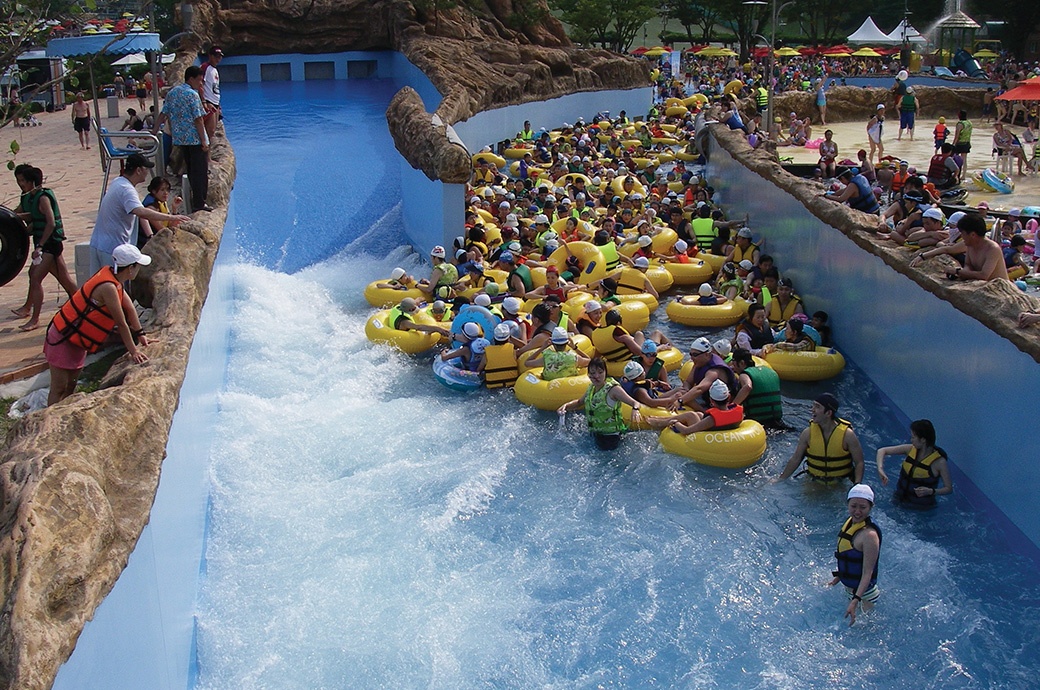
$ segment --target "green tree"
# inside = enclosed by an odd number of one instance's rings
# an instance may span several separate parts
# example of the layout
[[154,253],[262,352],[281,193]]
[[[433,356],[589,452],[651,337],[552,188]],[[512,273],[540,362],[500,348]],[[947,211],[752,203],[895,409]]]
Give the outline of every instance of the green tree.
[[[679,22],[686,32],[688,41],[692,43],[702,42],[707,43],[711,42],[716,24],[720,21],[721,15],[718,5],[710,0],[699,2],[693,2],[689,0],[663,0],[662,11],[664,15]],[[694,36],[694,28],[699,30],[698,36]]]
[[559,13],[560,19],[570,26],[572,38],[579,42],[596,43],[619,52],[626,52],[644,24],[657,14],[659,0],[550,0],[550,6]]
[[846,33],[845,28],[851,13],[851,7],[838,5],[828,0],[800,0],[798,5],[788,10],[794,16],[809,45],[831,44],[844,39]]

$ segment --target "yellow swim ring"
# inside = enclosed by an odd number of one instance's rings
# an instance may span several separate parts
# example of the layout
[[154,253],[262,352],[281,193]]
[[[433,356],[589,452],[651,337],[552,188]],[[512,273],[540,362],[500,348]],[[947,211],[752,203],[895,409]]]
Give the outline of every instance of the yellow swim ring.
[[[388,345],[408,354],[417,354],[427,351],[441,342],[442,338],[439,334],[411,330],[407,331],[398,330],[387,324],[387,320],[390,310],[380,310],[371,316],[366,323],[365,332],[370,342]],[[423,310],[418,310],[413,316],[414,322],[432,325],[436,325],[436,321]]]
[[390,288],[380,288],[376,286],[380,283],[390,283],[390,278],[382,280],[374,281],[368,284],[364,291],[364,295],[367,302],[374,307],[381,308],[395,305],[408,296],[419,301],[425,300],[426,295],[416,288],[411,288],[403,290],[399,290]]
[[581,398],[591,384],[587,375],[583,374],[571,377],[567,377],[546,381],[541,378],[542,368],[538,367],[527,371],[518,378],[513,390],[519,402],[545,411],[554,411],[564,404]]
[[838,375],[843,369],[845,365],[845,359],[836,349],[819,346],[813,351],[798,351],[794,352],[778,350],[765,355],[764,359],[777,373],[781,380],[792,381],[818,381],[831,378]]
[[565,246],[560,246],[547,260],[562,273],[566,268],[566,260],[569,255],[577,257],[581,264],[582,270],[576,281],[581,284],[589,284],[600,280],[607,275],[606,263],[598,248],[589,242],[578,241],[570,242]]
[[740,297],[715,305],[702,305],[697,303],[698,296],[688,295],[668,302],[666,306],[666,314],[671,321],[687,326],[721,328],[736,324],[745,316],[748,306],[747,302]]
[[503,154],[504,158],[516,160],[521,159],[528,153],[533,153],[533,148],[514,147],[504,149]]
[[475,168],[478,164],[479,159],[483,159],[490,164],[494,164],[500,170],[505,169],[506,164],[506,160],[502,157],[492,152],[480,152],[472,155],[472,163]]
[[745,419],[738,428],[727,430],[712,430],[690,434],[685,436],[668,429],[662,431],[659,438],[661,445],[667,452],[682,456],[701,464],[730,469],[736,469],[748,467],[759,461],[766,451],[766,433],[761,424],[753,420]]
[[673,277],[675,285],[684,286],[699,285],[712,279],[714,272],[710,264],[698,259],[694,259],[689,263],[666,262],[662,265]]

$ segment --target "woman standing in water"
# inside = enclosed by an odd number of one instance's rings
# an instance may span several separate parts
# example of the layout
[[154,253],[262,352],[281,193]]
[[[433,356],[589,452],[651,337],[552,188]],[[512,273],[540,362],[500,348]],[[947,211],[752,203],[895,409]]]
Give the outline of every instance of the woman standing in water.
[[910,443],[877,449],[876,462],[879,476],[883,485],[887,486],[889,479],[884,470],[884,458],[889,455],[905,455],[900,471],[894,497],[896,501],[910,507],[926,509],[937,506],[935,496],[952,494],[953,489],[945,451],[935,445],[936,435],[934,427],[930,420],[924,419],[912,422],[910,426],[911,436]]
[[588,374],[591,384],[582,397],[577,400],[566,403],[558,408],[558,413],[562,415],[569,411],[584,409],[588,421],[588,425],[598,447],[602,450],[612,450],[618,447],[622,433],[628,430],[621,411],[621,403],[628,403],[633,409],[632,416],[634,421],[638,416],[641,404],[624,391],[617,381],[607,376],[606,360],[601,357],[595,357],[588,363]]

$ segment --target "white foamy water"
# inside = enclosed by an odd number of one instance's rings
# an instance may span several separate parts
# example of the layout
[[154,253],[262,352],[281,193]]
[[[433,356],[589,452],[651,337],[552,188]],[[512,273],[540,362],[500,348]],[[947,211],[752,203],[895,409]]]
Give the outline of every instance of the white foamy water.
[[[338,127],[381,116],[382,100],[357,115],[359,98],[328,98],[305,112],[323,124],[321,141],[278,147],[264,98],[323,97],[328,86],[310,84],[227,92],[249,106],[231,123],[241,173],[235,191],[240,243],[256,263],[294,271],[291,275],[246,262],[236,265],[233,341],[212,459],[212,507],[198,620],[199,687],[204,688],[745,688],[1030,688],[1040,668],[1036,629],[1036,575],[1029,563],[1010,553],[997,527],[957,495],[931,514],[908,513],[879,498],[874,517],[884,530],[880,606],[850,629],[842,618],[844,594],[825,587],[844,510],[843,492],[794,481],[772,485],[797,438],[797,431],[771,435],[765,460],[747,471],[729,472],[693,465],[661,451],[652,432],[631,433],[614,454],[595,451],[580,415],[569,415],[562,430],[556,415],[523,407],[509,391],[458,394],[438,386],[430,372],[430,356],[413,358],[367,343],[362,328],[371,311],[360,294],[364,285],[399,265],[422,272],[416,257],[400,245],[399,209],[379,210],[359,233],[343,228],[337,203],[317,204],[328,220],[281,226],[275,185],[259,171],[263,160],[291,161],[298,148],[337,142]],[[866,377],[852,366],[837,380],[819,385],[784,385],[787,422],[799,430],[807,424],[809,401],[822,390],[836,391],[866,448],[868,479],[874,480],[873,448],[908,438]],[[293,253],[341,230],[351,244],[317,263]],[[312,191],[312,179],[290,164],[276,176],[295,200]],[[655,319],[681,345],[700,333]],[[330,189],[352,190],[358,178],[346,185],[334,165],[323,179]],[[335,88],[364,89],[364,81]]]

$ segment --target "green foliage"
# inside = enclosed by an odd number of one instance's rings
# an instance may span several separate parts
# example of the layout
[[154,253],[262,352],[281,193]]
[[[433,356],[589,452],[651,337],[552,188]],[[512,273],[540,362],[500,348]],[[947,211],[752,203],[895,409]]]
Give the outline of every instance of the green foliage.
[[504,22],[511,29],[522,31],[530,30],[544,19],[547,14],[546,10],[541,6],[533,3],[523,2],[520,0],[516,0],[513,5],[515,11],[507,17]]
[[557,11],[562,20],[573,28],[571,37],[581,42],[598,43],[603,46],[623,53],[630,48],[635,37],[644,24],[657,14],[659,0],[550,0],[550,7]]
[[706,0],[695,2],[688,0],[663,0],[662,7],[662,13],[666,16],[679,22],[686,32],[680,39],[691,43],[710,42],[714,39],[715,26],[721,20],[721,15],[719,3]]

